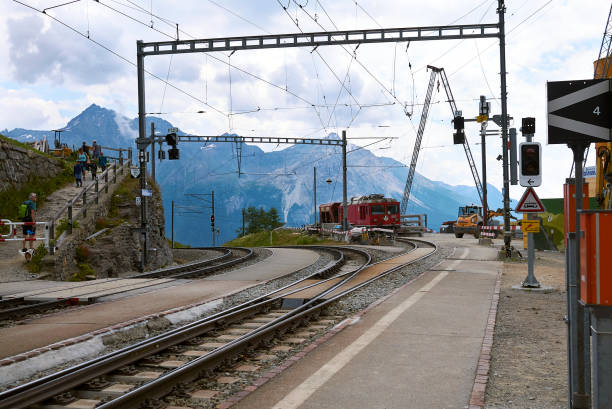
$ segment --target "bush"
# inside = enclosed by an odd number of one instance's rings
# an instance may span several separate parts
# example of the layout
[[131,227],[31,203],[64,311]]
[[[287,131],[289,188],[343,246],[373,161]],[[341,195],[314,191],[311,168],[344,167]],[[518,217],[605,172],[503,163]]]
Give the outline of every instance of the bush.
[[30,272],[38,274],[41,268],[41,262],[44,256],[46,256],[48,253],[47,249],[44,244],[40,244],[35,250],[32,257],[31,261],[27,265],[27,267]]
[[76,250],[76,257],[77,262],[82,263],[86,262],[89,257],[90,253],[89,249],[88,247],[84,245],[80,245]]
[[[60,219],[58,224],[55,229],[55,237],[57,238],[61,236],[61,234],[69,228],[69,224],[68,219]],[[77,220],[73,220],[73,229],[79,228],[79,224]]]
[[95,273],[93,269],[86,263],[80,263],[78,264],[79,272],[74,273],[71,277],[70,281],[81,281],[85,280],[88,275],[95,275]]

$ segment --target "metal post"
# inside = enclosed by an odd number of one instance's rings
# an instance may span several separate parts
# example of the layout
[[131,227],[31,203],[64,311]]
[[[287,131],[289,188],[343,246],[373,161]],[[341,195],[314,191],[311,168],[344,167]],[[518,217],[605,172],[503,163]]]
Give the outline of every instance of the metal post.
[[245,234],[245,212],[243,207],[242,209],[242,236],[246,235]]
[[[534,233],[528,233],[527,239],[528,243],[528,274],[524,281],[521,284],[522,287],[527,288],[540,288],[541,286],[534,274],[535,248],[534,237]],[[527,142],[532,142],[533,138],[533,134],[524,134]],[[527,213],[527,220],[534,220],[535,218],[531,213]]]
[[612,380],[612,307],[606,306],[592,306],[591,327],[593,350],[593,408],[608,408],[612,407]]
[[483,121],[481,124],[481,144],[482,166],[482,183],[483,205],[483,224],[484,226],[488,225],[488,215],[487,192],[487,184],[486,161],[486,135],[487,121]]
[[108,177],[109,169],[108,167],[104,174],[105,189],[105,193],[108,193],[108,187],[109,183],[108,182]]
[[313,200],[314,216],[314,225],[318,224],[317,223],[317,215],[316,198],[317,194],[316,193],[316,167],[314,167],[313,170],[314,170],[313,177],[313,188],[314,196]]
[[[578,389],[576,360],[577,354],[576,333],[577,327],[575,324],[577,320],[576,304],[572,301],[578,297],[576,290],[576,276],[573,272],[575,271],[575,261],[573,255],[575,252],[574,248],[576,235],[574,232],[568,232],[566,235],[567,248],[565,253],[566,257],[566,295],[567,327],[568,375],[569,376],[568,389],[568,407],[572,409],[573,394]],[[570,179],[566,179],[566,184],[570,183]]]
[[95,203],[98,204],[99,202],[99,183],[97,178],[95,181],[95,194],[96,192],[95,199]]
[[72,234],[73,230],[73,220],[72,213],[73,208],[71,203],[68,207],[67,212],[68,210],[68,233],[71,234]]
[[[156,173],[155,152],[155,144],[153,141],[151,144],[151,178],[154,183],[156,179]],[[155,126],[153,122],[151,122],[151,140],[154,141],[155,139]]]
[[502,139],[503,175],[504,228],[504,246],[507,257],[511,255],[510,245],[511,241],[510,220],[509,176],[508,173],[508,130],[507,107],[506,72],[505,49],[505,20],[504,22],[505,7],[504,0],[498,0],[499,30],[500,48],[500,72],[501,94],[501,105],[502,111],[501,115]]
[[[146,188],[146,157],[145,153],[146,147],[146,116],[145,83],[144,56],[142,51],[143,43],[140,39],[137,43],[137,68],[138,90],[138,101],[139,137],[137,143],[139,150],[140,180],[140,187],[141,191]],[[143,273],[145,271],[147,247],[146,236],[147,225],[146,214],[146,206],[147,200],[146,196],[142,196],[140,221],[141,245],[141,262],[140,268]]]
[[113,167],[113,183],[117,183],[117,164],[118,163],[114,162]]
[[171,248],[174,248],[174,200],[172,200],[171,203]]
[[87,214],[87,204],[86,189],[84,189],[82,195],[82,203],[83,215],[86,216]]
[[344,232],[348,229],[347,216],[347,161],[346,159],[347,153],[346,130],[342,130],[342,142],[343,140],[342,149],[342,156],[343,178],[343,211],[342,228]]
[[575,319],[574,323],[570,322],[570,326],[573,326],[572,330],[575,335],[575,364],[574,366],[576,370],[575,377],[576,388],[572,397],[572,409],[586,409],[589,407],[590,393],[591,388],[590,383],[590,355],[589,336],[588,331],[585,331],[585,319],[589,320],[585,313],[585,309],[579,301],[581,283],[580,280],[580,268],[581,264],[580,251],[580,239],[582,236],[579,213],[582,208],[583,194],[583,180],[582,163],[584,159],[584,152],[588,144],[580,143],[568,145],[573,150],[575,173],[575,239],[573,245],[573,255],[574,261],[573,265],[574,270],[569,273],[573,276],[573,281],[576,285],[575,290],[575,297],[570,301],[576,310]]
[[212,219],[211,223],[212,237],[212,244],[214,248],[215,246],[215,225],[214,218],[215,214],[214,199],[214,192],[213,190],[211,194],[212,210]]
[[[50,227],[49,234],[48,236],[52,239],[55,240],[55,220],[52,220]],[[49,250],[51,255],[54,255],[55,245],[51,246],[50,245]]]
[[123,159],[122,154],[123,152],[121,148],[119,151],[119,161],[120,165],[123,165]]

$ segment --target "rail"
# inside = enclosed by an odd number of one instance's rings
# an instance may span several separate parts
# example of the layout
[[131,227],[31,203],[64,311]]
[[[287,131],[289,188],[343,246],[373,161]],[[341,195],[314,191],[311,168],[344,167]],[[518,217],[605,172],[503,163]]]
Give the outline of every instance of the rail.
[[[109,185],[117,182],[117,175],[119,171],[122,176],[131,163],[131,159],[125,162],[120,154],[120,158],[111,165],[101,174],[97,178],[94,183],[82,189],[80,193],[70,200],[55,214],[50,223],[50,230],[49,235],[50,239],[55,240],[55,227],[59,220],[63,218],[64,213],[67,212],[67,234],[72,234],[74,223],[81,215],[87,216],[88,208],[95,204],[99,204],[99,199],[101,192],[108,193]],[[76,213],[74,211],[75,203],[82,199],[82,205]],[[56,246],[59,246],[59,240],[57,240],[55,245],[50,247],[50,253],[54,254]],[[100,185],[100,179],[103,179],[103,183]],[[113,171],[112,179],[110,176],[111,171]]]

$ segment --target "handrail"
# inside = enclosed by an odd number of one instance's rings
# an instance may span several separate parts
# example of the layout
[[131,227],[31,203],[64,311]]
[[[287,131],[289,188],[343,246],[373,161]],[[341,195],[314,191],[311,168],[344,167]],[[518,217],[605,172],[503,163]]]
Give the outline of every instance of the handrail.
[[[55,239],[55,224],[67,210],[68,228],[68,234],[72,233],[74,220],[78,219],[82,214],[86,215],[88,209],[93,203],[98,204],[100,192],[103,190],[108,194],[108,187],[111,183],[109,177],[111,170],[113,170],[112,183],[117,183],[117,172],[124,174],[126,168],[129,168],[131,161],[131,156],[129,159],[118,166],[117,160],[103,172],[99,175],[97,180],[93,183],[81,190],[78,195],[69,200],[54,216],[50,223],[51,224],[49,235],[51,239]],[[83,205],[76,214],[72,213],[75,203],[82,199]],[[88,192],[93,189],[95,197],[93,201],[88,201]],[[54,254],[56,246],[51,246],[50,253]],[[104,182],[100,186],[99,179],[104,177]],[[127,153],[131,153],[130,149]]]

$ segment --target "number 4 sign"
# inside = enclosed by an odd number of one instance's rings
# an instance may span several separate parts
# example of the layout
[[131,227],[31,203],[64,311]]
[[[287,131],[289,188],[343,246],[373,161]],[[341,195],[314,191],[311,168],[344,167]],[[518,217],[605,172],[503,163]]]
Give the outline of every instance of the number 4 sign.
[[595,80],[586,80],[547,82],[548,144],[561,144],[601,142],[607,142],[612,140],[612,102],[611,81],[607,79],[599,79]]

